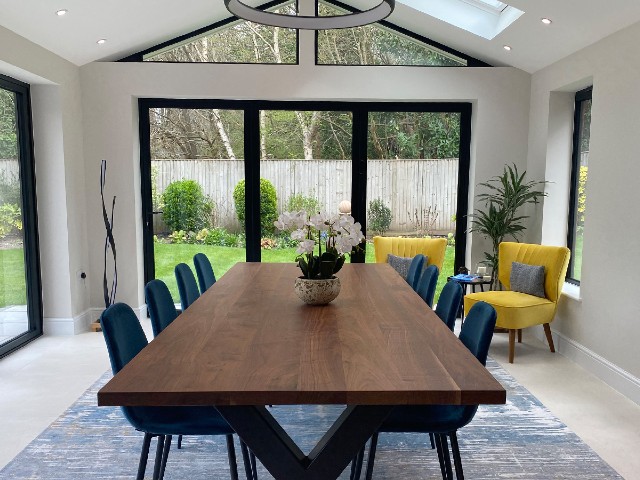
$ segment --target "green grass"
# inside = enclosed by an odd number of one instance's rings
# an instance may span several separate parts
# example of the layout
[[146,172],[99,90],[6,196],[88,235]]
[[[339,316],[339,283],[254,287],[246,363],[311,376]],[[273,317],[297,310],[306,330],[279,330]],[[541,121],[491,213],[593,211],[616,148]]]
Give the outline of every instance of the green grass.
[[24,254],[22,248],[14,248],[0,250],[0,308],[12,305],[26,305],[26,292],[24,262]]
[[[219,278],[236,263],[245,261],[245,252],[243,248],[200,245],[178,244],[168,244],[156,243],[154,248],[155,254],[155,261],[156,277],[164,281],[168,286],[175,301],[179,303],[179,296],[174,274],[174,267],[181,262],[186,263],[193,268],[193,256],[199,252],[206,254],[211,261],[216,277]],[[280,249],[262,250],[262,262],[280,263],[293,262],[296,256],[295,248]],[[435,298],[436,302],[446,281],[446,277],[454,273],[454,247],[447,247],[442,273],[439,275]],[[366,252],[366,263],[375,263],[373,246],[369,245]]]

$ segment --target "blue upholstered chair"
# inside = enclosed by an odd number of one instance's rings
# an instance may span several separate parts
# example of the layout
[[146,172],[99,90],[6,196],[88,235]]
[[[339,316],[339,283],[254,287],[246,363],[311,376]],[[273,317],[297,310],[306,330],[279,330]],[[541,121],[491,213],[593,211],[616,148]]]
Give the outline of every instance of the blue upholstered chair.
[[414,255],[414,257],[409,267],[407,274],[406,280],[413,289],[416,290],[419,280],[423,270],[425,260],[425,256],[421,254]]
[[[151,441],[153,437],[158,437],[158,446],[156,452],[153,479],[162,479],[164,473],[173,435],[181,434],[188,435],[222,435],[226,437],[231,476],[232,480],[238,480],[238,476],[233,435],[235,433],[214,407],[121,407],[125,417],[135,429],[145,433],[137,476],[137,480],[143,480]],[[103,312],[100,320],[110,359],[113,373],[116,374],[145,347],[148,343],[139,321],[132,309],[126,304],[116,303]],[[245,456],[245,466],[249,460]],[[251,473],[248,469],[248,479]]]
[[434,265],[429,265],[422,273],[418,281],[417,286],[415,289],[416,293],[422,297],[429,307],[432,307],[439,273],[438,268]]
[[197,253],[193,258],[199,285],[201,295],[217,281],[211,264],[207,256],[202,253]]
[[[434,433],[443,478],[452,478],[451,466],[447,438],[450,440],[454,461],[456,476],[459,480],[463,479],[463,471],[457,439],[457,430],[468,424],[473,418],[477,410],[477,405],[414,405],[396,407],[386,419],[379,430],[372,438],[367,464],[366,479],[370,480],[372,475],[378,436],[378,432]],[[484,302],[477,302],[469,312],[462,327],[459,339],[480,362],[485,365],[497,317],[495,309],[490,305]]]
[[155,337],[167,327],[178,316],[173,299],[169,290],[165,283],[162,280],[157,279],[149,281],[145,287],[145,295],[150,318],[154,336]]
[[462,302],[463,294],[463,289],[461,285],[454,281],[449,281],[444,285],[435,309],[435,312],[442,321],[453,331],[455,326],[455,321]]
[[181,302],[182,311],[185,311],[194,301],[198,299],[200,295],[196,281],[191,268],[185,263],[180,263],[175,268],[175,275],[176,279]]

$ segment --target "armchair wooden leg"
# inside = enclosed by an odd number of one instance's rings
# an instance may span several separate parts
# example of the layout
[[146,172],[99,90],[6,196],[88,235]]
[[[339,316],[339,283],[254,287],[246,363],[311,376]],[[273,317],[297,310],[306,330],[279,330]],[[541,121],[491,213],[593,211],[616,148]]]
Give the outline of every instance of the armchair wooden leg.
[[517,332],[517,339],[518,343],[522,343],[522,329],[518,329]]
[[515,349],[515,344],[516,330],[514,329],[510,329],[509,332],[509,363],[514,363]]
[[549,347],[551,352],[555,354],[555,349],[549,323],[544,323],[543,326]]

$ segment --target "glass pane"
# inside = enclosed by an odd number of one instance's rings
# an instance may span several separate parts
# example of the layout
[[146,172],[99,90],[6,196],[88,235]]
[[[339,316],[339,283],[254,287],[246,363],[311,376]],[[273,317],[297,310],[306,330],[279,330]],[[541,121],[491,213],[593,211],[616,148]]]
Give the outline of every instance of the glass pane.
[[272,189],[275,193],[275,200],[263,193],[261,202],[262,246],[261,257],[263,262],[294,262],[297,242],[291,240],[286,233],[275,230],[272,223],[281,212],[305,210],[309,213],[324,212],[331,214],[338,213],[341,203],[344,211],[350,213],[352,157],[352,114],[348,112],[320,111],[291,111],[272,110],[260,112],[260,127],[261,183],[264,193]]
[[[413,65],[430,66],[467,66],[466,60],[455,56],[401,34],[393,30],[375,24],[355,28],[328,30],[318,30],[318,64],[341,65],[398,65],[409,66]],[[325,16],[341,15],[348,12],[320,2],[319,7],[319,14]]]
[[586,212],[586,187],[588,172],[588,165],[591,115],[591,99],[581,102],[580,123],[579,150],[579,163],[578,182],[576,194],[576,204],[573,206],[575,214],[574,218],[574,243],[571,247],[572,253],[572,271],[569,277],[579,281],[581,277],[583,240],[584,232],[584,223]]
[[22,200],[19,163],[19,149],[17,124],[16,95],[12,92],[0,88],[0,345],[30,330],[26,302],[24,242],[22,211]]
[[[297,30],[287,29],[262,25],[242,20],[177,44],[165,48],[159,51],[146,55],[143,61],[189,62],[285,64],[297,64]],[[289,2],[270,10],[278,13],[296,15],[295,3]]]
[[205,253],[212,264],[216,278],[220,278],[231,266],[246,259],[244,225],[244,196],[240,195],[240,205],[234,201],[234,192],[244,190],[244,113],[237,110],[157,108],[150,110],[152,195],[154,214],[154,243],[155,277],[163,280],[169,287],[175,302],[180,301],[173,269],[182,261],[193,268],[193,256],[199,252]]
[[[454,250],[453,238],[455,231],[458,185],[460,126],[461,115],[457,113],[401,112],[371,112],[369,116],[367,180],[367,238],[371,239],[374,235],[416,237],[448,237],[450,241],[436,291],[436,300],[446,279],[454,270]],[[366,261],[375,262],[372,245],[367,250]]]

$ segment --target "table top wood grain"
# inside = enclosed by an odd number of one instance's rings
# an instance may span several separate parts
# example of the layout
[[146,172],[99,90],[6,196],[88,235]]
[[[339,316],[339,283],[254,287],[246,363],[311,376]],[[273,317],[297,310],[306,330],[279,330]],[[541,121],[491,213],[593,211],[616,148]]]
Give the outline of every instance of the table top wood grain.
[[233,267],[170,325],[98,392],[98,405],[231,405],[310,404],[395,405],[408,404],[498,404],[506,402],[506,393],[502,387],[400,276],[388,264],[346,264],[338,274],[342,284],[341,294],[331,304],[324,306],[307,306],[294,295],[293,284],[300,271],[294,264],[240,263]]

